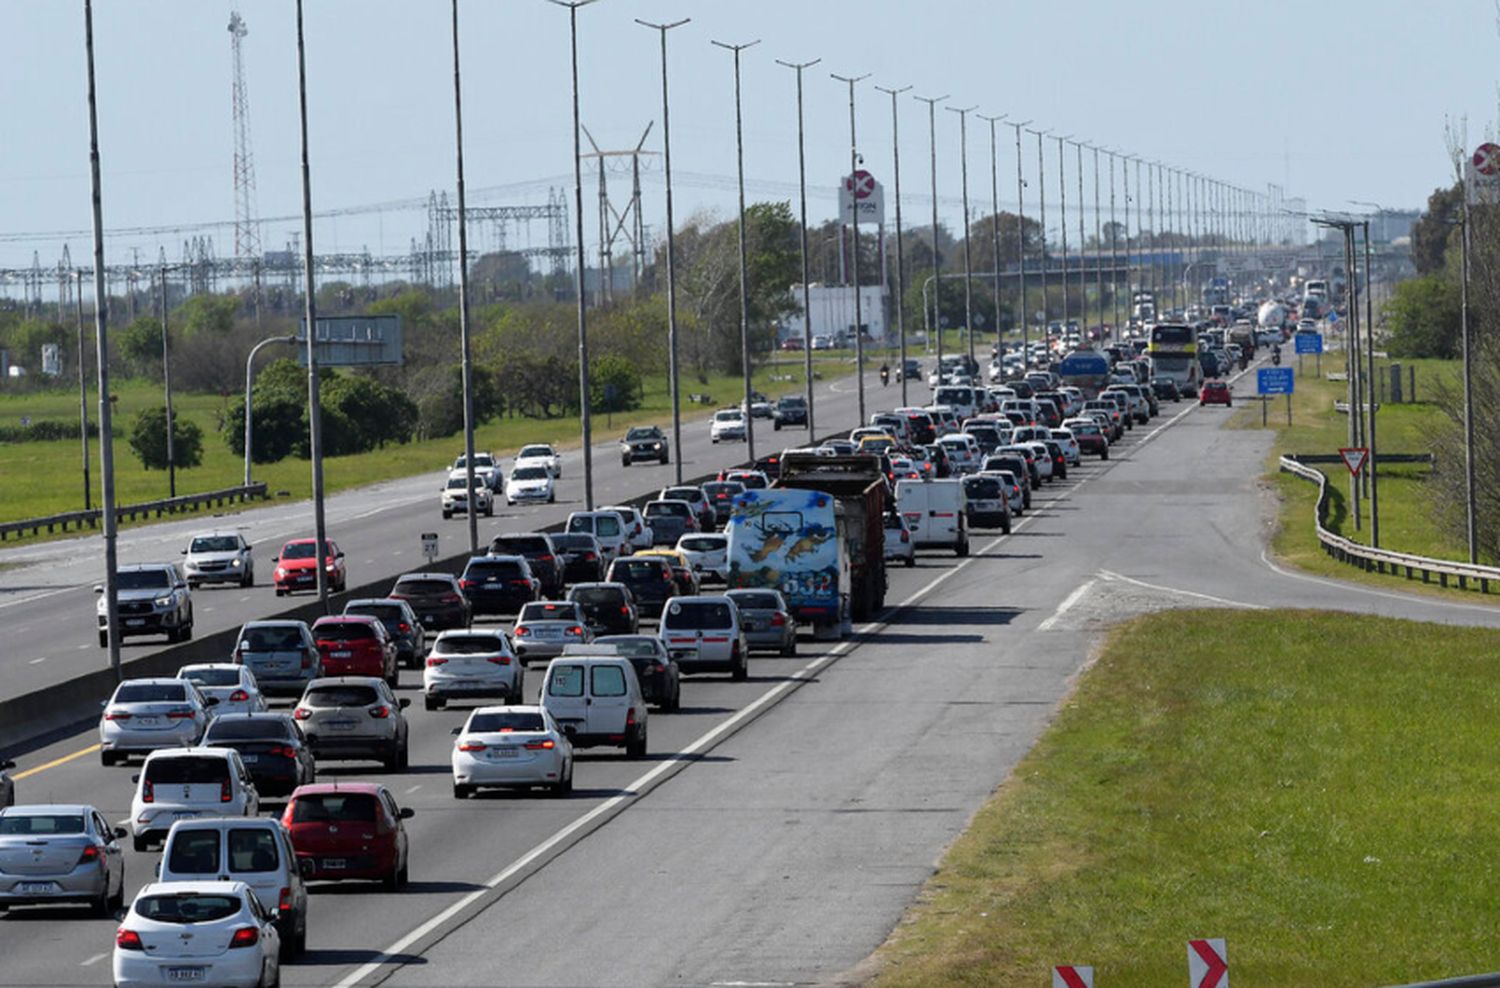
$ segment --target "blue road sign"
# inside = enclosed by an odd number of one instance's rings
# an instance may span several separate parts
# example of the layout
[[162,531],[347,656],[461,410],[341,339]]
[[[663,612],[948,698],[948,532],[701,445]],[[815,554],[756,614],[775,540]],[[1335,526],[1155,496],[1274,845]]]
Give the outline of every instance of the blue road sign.
[[1324,349],[1322,333],[1299,333],[1294,336],[1295,352],[1299,354],[1321,354]]
[[1263,395],[1290,394],[1294,392],[1294,376],[1292,368],[1267,368],[1259,369],[1257,373],[1258,394]]

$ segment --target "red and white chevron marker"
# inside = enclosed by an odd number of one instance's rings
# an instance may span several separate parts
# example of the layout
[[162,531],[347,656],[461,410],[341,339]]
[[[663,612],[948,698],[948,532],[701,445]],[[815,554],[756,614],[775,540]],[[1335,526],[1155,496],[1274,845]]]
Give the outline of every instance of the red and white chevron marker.
[[1094,984],[1093,968],[1089,966],[1058,966],[1053,968],[1053,977],[1052,984],[1053,988],[1093,988]]
[[1190,984],[1191,988],[1228,988],[1229,984],[1226,941],[1222,938],[1192,940],[1188,941],[1187,950]]

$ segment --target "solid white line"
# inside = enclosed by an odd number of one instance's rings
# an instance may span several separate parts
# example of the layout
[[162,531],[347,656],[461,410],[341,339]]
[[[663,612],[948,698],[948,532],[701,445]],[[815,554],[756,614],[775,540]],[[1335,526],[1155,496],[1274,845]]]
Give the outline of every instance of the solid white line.
[[79,587],[70,587],[53,590],[36,594],[26,597],[7,601],[0,604],[0,608],[6,608],[24,604],[32,603],[36,601],[55,596],[73,590],[79,589],[82,585]]
[[108,952],[96,954],[81,962],[80,966],[90,966],[110,956]]
[[1257,610],[1267,609],[1264,605],[1254,604],[1172,587],[1149,583],[1109,571],[1100,570],[1100,576],[1106,580],[1123,582],[1144,588],[1195,598],[1233,608]]
[[47,661],[47,657],[43,656],[29,660],[28,664],[35,665]]
[[410,794],[414,793],[422,788],[422,784],[419,783],[412,786],[405,790],[405,794]]
[[1065,614],[1082,599],[1095,583],[1094,578],[1086,581],[1074,590],[1058,607],[1052,615],[1039,624],[1036,630],[1043,632],[1050,631]]

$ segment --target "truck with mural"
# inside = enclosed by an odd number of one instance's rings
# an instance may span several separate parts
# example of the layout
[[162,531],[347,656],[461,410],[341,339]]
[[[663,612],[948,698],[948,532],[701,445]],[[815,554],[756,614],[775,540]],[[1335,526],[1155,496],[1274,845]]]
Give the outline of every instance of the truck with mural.
[[799,623],[811,624],[819,638],[841,637],[848,616],[850,588],[850,557],[839,534],[844,519],[834,496],[817,490],[771,488],[747,490],[736,496],[725,530],[727,537],[727,588],[760,588],[780,590],[792,615]]

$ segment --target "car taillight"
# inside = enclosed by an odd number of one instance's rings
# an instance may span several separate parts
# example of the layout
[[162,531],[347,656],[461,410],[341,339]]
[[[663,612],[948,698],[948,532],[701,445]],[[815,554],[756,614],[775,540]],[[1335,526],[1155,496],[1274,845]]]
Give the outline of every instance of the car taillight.
[[130,720],[133,716],[130,712],[116,711],[107,711],[104,716],[105,721],[123,721]]
[[311,709],[299,707],[292,712],[295,720],[304,720],[309,719],[312,715]]
[[626,724],[627,729],[635,726],[636,720],[635,710],[633,706],[629,708],[627,713]]
[[279,895],[278,911],[287,912],[291,911],[293,907],[291,889],[288,887],[281,887]]
[[524,637],[530,635],[530,629],[524,626],[518,626],[515,630],[515,635],[519,637]]
[[502,665],[509,665],[511,661],[510,656],[505,654],[500,654],[500,655],[489,657],[488,660],[491,664]]
[[528,742],[523,746],[528,750],[550,750],[555,748],[555,742],[551,739],[546,739],[542,740]]
[[583,633],[583,628],[580,626],[572,626],[568,628],[566,633],[573,635],[577,635],[581,636]]
[[449,661],[448,659],[435,656],[431,656],[426,659],[426,667],[438,667],[445,664]]
[[142,782],[141,798],[143,803],[150,803],[154,802],[154,785],[149,779]]
[[77,865],[84,865],[101,859],[101,852],[97,845],[90,844],[84,847],[77,862]]
[[628,616],[629,612],[629,607],[624,605],[620,606],[620,614]]
[[229,698],[230,702],[244,702],[249,700],[248,692],[242,689],[238,689],[230,694]]
[[230,949],[244,948],[255,946],[259,941],[260,934],[257,927],[243,927],[234,931],[229,944]]
[[144,951],[144,946],[138,933],[121,926],[117,931],[115,944],[118,949]]
[[478,585],[477,581],[467,580],[460,580],[460,587],[463,589],[472,589]]
[[385,719],[390,717],[391,711],[388,706],[382,704],[369,710],[370,715],[377,719]]
[[538,557],[539,561],[544,562],[551,562],[555,561],[555,557],[552,554],[543,555]]
[[596,553],[592,551],[589,551],[584,554],[583,559],[586,561],[595,561],[598,557]]
[[731,655],[732,659],[738,659],[741,653],[740,644],[737,639],[732,646],[732,651]]
[[194,711],[190,708],[186,709],[176,709],[170,710],[166,713],[166,717],[170,720],[174,720],[191,719],[194,715]]
[[305,670],[311,668],[314,660],[318,653],[316,649],[304,649],[302,654],[301,663],[301,668]]
[[397,627],[399,632],[403,633],[407,633],[411,631],[411,626],[403,621],[398,623]]
[[444,595],[441,599],[443,603],[454,603],[461,602],[462,598],[460,595],[450,593]]
[[296,750],[287,746],[274,746],[267,753],[272,756],[291,758],[296,758]]
[[483,742],[468,740],[463,740],[458,743],[457,747],[459,751],[468,752],[476,752],[485,750],[488,746]]
[[663,580],[668,583],[672,582],[673,576],[667,572],[663,572]]
[[772,627],[784,627],[786,623],[786,616],[779,612],[774,614],[771,620]]

